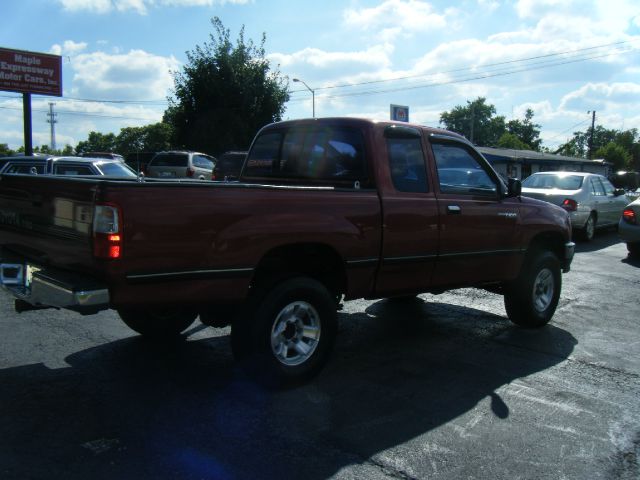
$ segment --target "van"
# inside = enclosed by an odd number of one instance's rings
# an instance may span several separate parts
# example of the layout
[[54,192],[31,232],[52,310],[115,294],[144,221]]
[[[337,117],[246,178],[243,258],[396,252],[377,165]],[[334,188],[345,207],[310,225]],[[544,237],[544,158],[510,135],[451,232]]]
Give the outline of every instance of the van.
[[146,173],[147,177],[166,178],[186,178],[204,180],[209,180],[217,158],[199,152],[183,151],[169,151],[167,152],[159,152],[154,156],[147,166]]

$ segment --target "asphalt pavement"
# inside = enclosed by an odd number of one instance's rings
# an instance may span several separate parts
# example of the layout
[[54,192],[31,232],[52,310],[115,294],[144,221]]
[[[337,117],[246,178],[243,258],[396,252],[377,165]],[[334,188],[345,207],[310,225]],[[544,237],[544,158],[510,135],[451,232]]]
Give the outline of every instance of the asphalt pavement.
[[10,296],[0,292],[0,479],[305,479],[640,479],[638,456],[640,448],[640,262],[628,261],[625,247],[614,232],[604,232],[591,243],[580,243],[570,272],[563,276],[563,294],[552,324],[534,332],[514,326],[506,318],[501,295],[468,288],[439,295],[422,294],[417,301],[401,304],[384,300],[347,302],[339,317],[340,330],[333,357],[318,378],[303,386],[283,391],[267,391],[253,384],[237,367],[230,353],[229,330],[194,325],[182,340],[159,346],[137,337],[110,311],[87,317],[56,309],[15,314]]

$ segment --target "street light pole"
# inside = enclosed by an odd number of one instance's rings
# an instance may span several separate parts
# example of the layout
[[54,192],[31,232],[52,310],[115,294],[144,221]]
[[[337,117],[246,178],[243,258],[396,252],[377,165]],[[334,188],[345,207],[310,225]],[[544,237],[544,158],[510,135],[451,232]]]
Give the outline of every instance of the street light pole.
[[294,78],[293,81],[295,83],[302,83],[312,94],[312,106],[313,118],[315,118],[315,90],[311,89],[305,82],[297,78]]

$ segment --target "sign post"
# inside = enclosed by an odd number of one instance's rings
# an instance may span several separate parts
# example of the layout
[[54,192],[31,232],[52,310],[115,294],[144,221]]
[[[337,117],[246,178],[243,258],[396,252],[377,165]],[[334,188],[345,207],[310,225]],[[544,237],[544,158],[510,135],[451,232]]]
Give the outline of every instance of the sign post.
[[32,141],[31,94],[37,94],[62,97],[62,56],[26,51],[0,48],[0,90],[23,93],[24,140],[25,146],[25,155],[33,154]]

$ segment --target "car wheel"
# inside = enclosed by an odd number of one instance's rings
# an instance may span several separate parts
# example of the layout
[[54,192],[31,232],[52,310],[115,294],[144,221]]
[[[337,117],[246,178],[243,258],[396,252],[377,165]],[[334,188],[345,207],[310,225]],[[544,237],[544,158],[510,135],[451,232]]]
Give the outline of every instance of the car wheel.
[[596,224],[596,219],[595,214],[591,213],[581,231],[581,238],[585,241],[589,241],[593,240],[595,234]]
[[177,336],[185,330],[194,322],[197,317],[197,312],[181,311],[172,309],[162,310],[126,309],[121,309],[117,311],[123,321],[129,328],[146,337],[155,338],[168,338]]
[[526,262],[520,275],[512,284],[506,286],[504,298],[505,307],[509,318],[513,323],[525,327],[534,328],[543,326],[551,320],[558,304],[561,288],[561,271],[559,259],[552,253],[548,251],[537,251],[532,253]]
[[640,258],[640,242],[628,242],[627,245],[628,253],[630,257],[635,258]]
[[303,381],[317,374],[327,361],[334,343],[337,327],[335,298],[324,285],[313,279],[305,277],[293,277],[276,284],[273,288],[259,292],[254,296],[253,304],[244,315],[236,319],[232,325],[231,339],[234,356],[248,373],[266,386],[275,387]]

